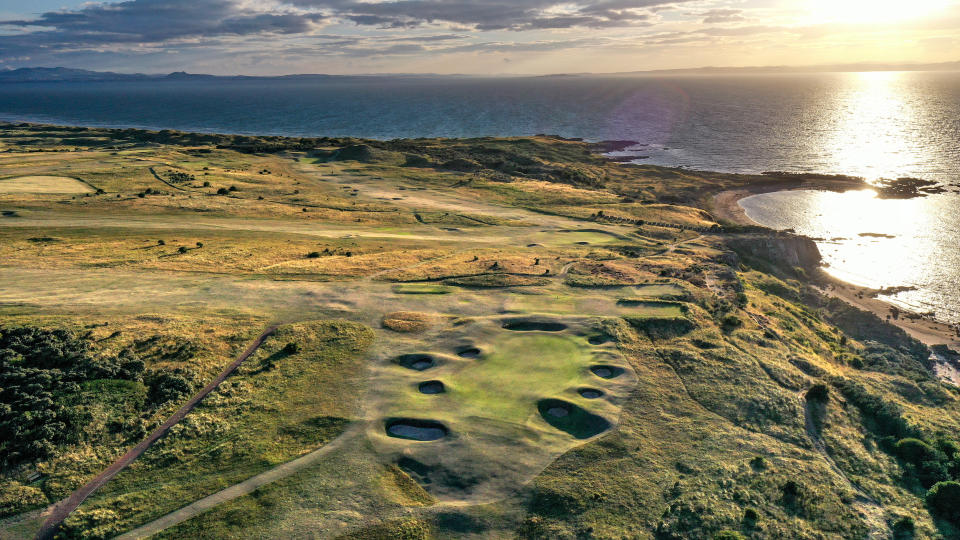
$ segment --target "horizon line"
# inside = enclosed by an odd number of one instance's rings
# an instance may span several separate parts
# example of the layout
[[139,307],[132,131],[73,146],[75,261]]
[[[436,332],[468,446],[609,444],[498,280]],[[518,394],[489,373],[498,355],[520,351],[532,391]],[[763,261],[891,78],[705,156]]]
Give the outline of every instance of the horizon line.
[[0,69],[0,73],[9,73],[22,70],[55,70],[59,69],[117,75],[153,77],[167,77],[172,75],[200,76],[230,78],[273,78],[323,76],[334,77],[391,76],[478,77],[539,77],[632,75],[670,73],[679,73],[754,72],[880,72],[911,71],[960,71],[960,60],[930,63],[916,62],[893,63],[885,62],[869,62],[793,65],[737,66],[707,66],[637,70],[610,72],[562,72],[537,74],[487,73],[390,72],[356,73],[291,73],[270,75],[240,74],[218,75],[180,70],[167,73],[150,73],[87,69],[62,66],[35,66]]

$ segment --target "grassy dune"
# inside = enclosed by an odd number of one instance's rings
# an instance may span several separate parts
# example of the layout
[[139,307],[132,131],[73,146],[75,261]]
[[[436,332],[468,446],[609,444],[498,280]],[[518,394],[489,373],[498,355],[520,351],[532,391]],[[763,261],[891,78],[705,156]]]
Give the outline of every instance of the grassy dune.
[[[750,246],[795,246],[794,239],[716,222],[711,213],[713,193],[754,185],[803,185],[803,178],[706,173],[610,163],[586,143],[545,136],[501,139],[371,141],[343,138],[297,139],[0,124],[0,311],[1,422],[17,448],[0,443],[0,538],[28,538],[39,528],[40,510],[96,475],[211,379],[272,322],[282,328],[168,435],[86,501],[62,526],[62,538],[107,538],[145,525],[160,538],[350,537],[355,538],[953,538],[960,534],[943,485],[960,478],[960,390],[935,376],[927,348],[885,322],[817,293],[817,268],[789,268]],[[217,504],[204,513],[188,511],[160,527],[154,520],[213,494]],[[90,189],[65,193],[27,178],[71,178]],[[216,494],[232,485],[241,491],[229,497]],[[253,486],[263,473],[273,481]]]

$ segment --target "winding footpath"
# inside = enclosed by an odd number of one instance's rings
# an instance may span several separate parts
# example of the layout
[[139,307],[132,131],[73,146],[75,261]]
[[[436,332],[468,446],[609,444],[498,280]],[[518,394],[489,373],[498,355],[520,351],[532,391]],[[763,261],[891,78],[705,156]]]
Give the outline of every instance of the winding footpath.
[[52,540],[60,524],[88,497],[141,455],[155,442],[165,435],[169,429],[179,422],[202,400],[215,389],[262,345],[267,338],[275,332],[279,325],[275,324],[263,331],[251,345],[215,378],[189,400],[146,438],[118,459],[97,476],[76,490],[67,498],[55,505],[35,537],[39,540]]

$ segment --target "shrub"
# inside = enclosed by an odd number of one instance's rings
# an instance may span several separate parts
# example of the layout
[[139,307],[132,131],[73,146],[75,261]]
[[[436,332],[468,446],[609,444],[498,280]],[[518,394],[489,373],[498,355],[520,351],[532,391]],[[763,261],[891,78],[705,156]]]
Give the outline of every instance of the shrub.
[[76,442],[84,428],[90,421],[90,414],[86,409],[74,406],[80,393],[80,383],[95,379],[138,379],[143,366],[132,354],[122,353],[120,358],[92,353],[89,341],[64,330],[48,330],[30,327],[0,328],[0,468],[6,468],[49,457],[59,445]]
[[826,403],[829,399],[829,387],[822,383],[817,383],[808,390],[806,394],[806,399],[809,401],[814,401],[822,403]]
[[960,525],[960,482],[954,481],[944,481],[936,484],[926,493],[926,501],[932,512],[945,519],[957,525]]
[[296,342],[288,342],[284,347],[282,351],[286,354],[294,354],[299,353],[301,349],[300,345]]
[[915,520],[911,517],[907,516],[899,519],[892,525],[892,531],[894,540],[906,540],[914,538],[915,528]]
[[236,186],[235,186],[230,186],[228,191],[233,192],[239,191],[238,190]]
[[23,485],[15,481],[0,483],[0,517],[4,517],[20,513],[31,508],[47,504],[48,500],[41,490],[34,487]]
[[212,184],[208,181],[204,181],[203,183],[203,187],[210,187],[211,185]]
[[162,373],[151,378],[149,385],[148,398],[152,403],[158,404],[177,399],[190,394],[192,391],[192,386],[188,380],[180,375],[169,373]]
[[721,326],[724,331],[729,332],[741,327],[743,323],[741,319],[734,315],[728,315],[721,320]]
[[219,188],[216,193],[218,194],[216,195],[228,195],[229,193],[229,191],[225,188]]
[[662,318],[656,317],[630,316],[622,317],[635,329],[646,334],[649,339],[654,340],[665,340],[684,335],[696,328],[695,324],[685,317]]
[[321,256],[320,252],[314,251],[315,252],[311,252],[306,255],[307,258],[318,258]]
[[716,533],[713,537],[714,540],[747,540],[744,536],[738,532],[734,531],[725,530]]
[[744,512],[743,518],[743,522],[745,526],[751,528],[755,527],[759,519],[759,513],[755,509],[751,508],[747,508]]
[[196,246],[197,248],[201,248],[205,245],[201,242],[196,242]]
[[196,180],[194,176],[190,174],[181,172],[171,172],[168,178],[171,183],[183,183]]
[[894,449],[896,455],[905,461],[916,465],[936,458],[936,451],[928,444],[920,439],[912,438],[906,438],[898,441],[895,445]]
[[157,244],[158,246],[162,246],[166,245],[164,240],[160,239],[162,240],[158,240]]
[[187,253],[188,249],[184,246],[180,246],[178,249],[178,253],[183,254]]

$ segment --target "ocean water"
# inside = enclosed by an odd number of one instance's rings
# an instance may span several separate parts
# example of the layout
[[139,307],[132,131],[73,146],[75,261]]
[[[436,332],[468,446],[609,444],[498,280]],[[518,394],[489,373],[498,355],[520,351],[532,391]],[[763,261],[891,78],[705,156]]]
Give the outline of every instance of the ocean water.
[[952,193],[904,200],[880,200],[872,190],[841,193],[814,191],[787,191],[750,196],[739,202],[749,217],[760,224],[779,229],[792,229],[816,239],[828,272],[845,281],[870,288],[910,287],[914,289],[883,297],[888,301],[908,310],[923,313],[933,312],[940,320],[960,324],[960,195]]
[[[234,80],[73,83],[21,83],[0,85],[0,120],[232,133],[302,136],[355,136],[381,139],[431,137],[513,136],[546,133],[592,140],[634,140],[638,144],[622,153],[642,163],[734,172],[790,171],[847,174],[873,179],[913,176],[950,184],[960,182],[960,72],[877,72],[738,76],[635,77],[574,76],[511,78],[350,77],[321,80]],[[934,311],[942,318],[960,323],[960,196],[954,193],[904,201],[880,201],[867,194],[794,192],[760,195],[741,201],[751,219],[772,227],[791,228],[817,238],[831,272],[848,281],[867,286],[912,286],[917,288],[892,299],[913,310]]]
[[115,127],[167,128],[191,131],[302,136],[352,136],[378,138],[505,136],[545,133],[596,140],[635,140],[640,144],[628,152],[644,163],[736,172],[779,170],[842,173],[870,177],[920,176],[936,180],[960,179],[960,73],[928,72],[879,72],[747,76],[460,78],[337,78],[325,80],[244,80],[70,83],[20,83],[0,85],[0,119]]

